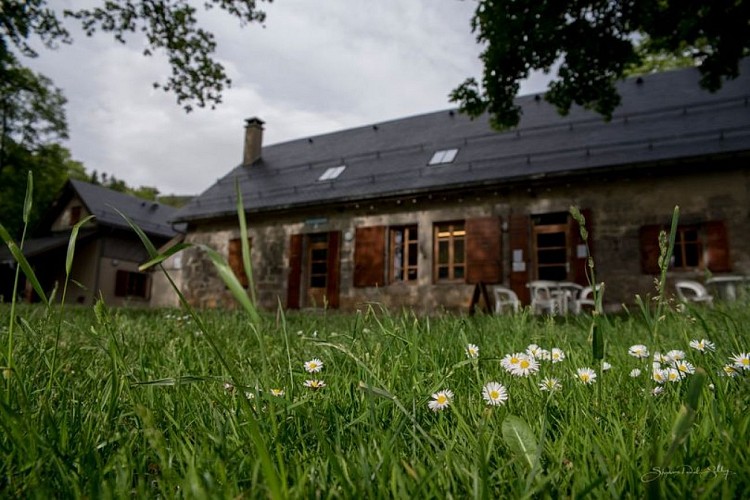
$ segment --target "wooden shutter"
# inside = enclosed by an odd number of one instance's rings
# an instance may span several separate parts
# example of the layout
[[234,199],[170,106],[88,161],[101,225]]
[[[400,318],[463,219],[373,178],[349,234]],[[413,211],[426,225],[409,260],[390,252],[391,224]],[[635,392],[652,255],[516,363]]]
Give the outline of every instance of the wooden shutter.
[[644,274],[658,274],[660,271],[658,260],[660,251],[659,246],[659,234],[663,227],[662,225],[648,225],[640,228],[639,236],[641,268]]
[[593,219],[589,208],[580,210],[585,220],[585,225],[588,235],[588,240],[586,241],[580,236],[580,226],[576,220],[571,217],[569,241],[571,246],[569,250],[570,260],[570,280],[580,285],[585,286],[589,285],[589,277],[587,276],[588,264],[588,257],[582,253],[583,257],[579,257],[578,249],[581,245],[585,248],[587,242],[590,256],[594,257],[593,238]]
[[128,288],[128,281],[129,275],[128,271],[122,270],[117,270],[116,274],[115,291],[115,297],[123,297],[127,296]]
[[385,226],[373,226],[371,227],[360,227],[356,229],[355,241],[354,264],[354,272],[353,283],[355,287],[364,287],[381,286],[384,284],[385,266],[385,234],[386,230]]
[[712,221],[704,223],[703,227],[706,238],[706,267],[713,272],[731,272],[731,263],[729,253],[729,241],[726,226],[724,221]]
[[470,218],[466,222],[466,244],[467,266],[466,283],[475,284],[482,282],[489,284],[496,284],[502,282],[502,272],[501,219],[497,217]]
[[233,239],[229,241],[228,258],[228,263],[233,272],[242,286],[246,289],[249,285],[247,275],[244,268],[242,254],[242,239]]
[[340,275],[340,232],[334,231],[328,233],[328,260],[327,265],[328,273],[326,287],[326,296],[329,307],[335,309],[339,307]]
[[299,309],[300,305],[300,290],[301,286],[303,238],[302,234],[295,234],[290,236],[289,263],[289,270],[287,288],[287,308],[292,309]]
[[[517,295],[523,304],[529,304],[530,300],[529,291],[526,285],[528,281],[530,269],[530,258],[529,241],[530,219],[528,215],[522,214],[511,214],[509,221],[509,233],[511,265],[510,274],[510,287]],[[513,263],[514,255],[520,250],[521,261]]]

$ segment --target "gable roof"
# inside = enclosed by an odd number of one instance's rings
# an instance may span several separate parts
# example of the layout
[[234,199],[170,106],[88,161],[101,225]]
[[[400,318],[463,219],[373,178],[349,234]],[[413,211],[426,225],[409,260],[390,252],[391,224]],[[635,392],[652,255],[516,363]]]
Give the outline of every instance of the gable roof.
[[[238,166],[178,212],[175,220],[188,221],[227,216],[235,213],[235,181],[239,182],[246,209],[255,211],[278,210],[443,190],[457,189],[559,176],[721,154],[750,154],[750,58],[741,62],[739,78],[726,82],[719,92],[712,94],[698,87],[699,73],[695,68],[647,75],[625,80],[617,86],[623,101],[609,122],[593,112],[576,107],[564,118],[540,96],[531,95],[515,99],[524,111],[518,128],[502,132],[492,131],[486,116],[472,120],[454,110],[445,110],[263,147],[261,159],[249,166]],[[459,149],[452,163],[428,165],[435,151]],[[319,180],[329,168],[347,166],[336,178]]]
[[179,232],[172,226],[171,220],[177,212],[176,208],[156,202],[141,199],[131,195],[115,191],[102,186],[71,179],[65,187],[61,196],[56,203],[58,207],[74,194],[78,196],[88,212],[95,216],[97,225],[114,227],[131,230],[127,222],[114,208],[126,215],[148,235],[152,235],[171,238]]

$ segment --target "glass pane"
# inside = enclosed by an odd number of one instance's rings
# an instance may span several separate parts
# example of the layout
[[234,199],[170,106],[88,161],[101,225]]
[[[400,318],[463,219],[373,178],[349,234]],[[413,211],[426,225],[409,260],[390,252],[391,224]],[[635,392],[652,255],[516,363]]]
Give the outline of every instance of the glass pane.
[[409,281],[413,281],[417,279],[417,269],[414,268],[410,268],[408,271],[408,279]]
[[325,275],[327,272],[327,263],[325,262],[314,262],[311,266],[311,274],[316,275]]
[[454,278],[457,279],[463,279],[464,277],[464,267],[462,266],[458,266],[454,267]]
[[443,240],[438,241],[438,264],[449,264],[449,241]]
[[690,267],[698,267],[699,263],[700,254],[699,245],[695,244],[686,244],[685,247],[685,266]]
[[567,279],[567,274],[566,267],[562,266],[552,266],[548,267],[540,267],[538,273],[538,279],[543,280],[562,281]]
[[447,279],[449,276],[449,271],[447,267],[439,267],[438,270],[438,279]]
[[464,239],[458,239],[454,241],[454,263],[464,263]]
[[564,264],[567,259],[567,253],[565,249],[554,249],[550,250],[539,250],[537,254],[539,264],[551,264],[560,263]]
[[327,249],[313,249],[311,253],[311,259],[314,261],[326,261],[327,259]]
[[566,246],[566,237],[565,233],[560,232],[556,233],[537,233],[537,247],[555,247]]
[[324,275],[314,275],[316,276],[311,276],[310,281],[310,288],[325,288],[326,286],[326,276]]
[[396,245],[400,245],[403,243],[404,237],[404,232],[400,229],[395,229],[397,230],[393,230],[392,235],[394,242]]
[[317,234],[312,234],[308,236],[310,244],[311,243],[327,243],[328,239],[328,234],[326,233],[315,233]]
[[411,266],[415,266],[417,265],[418,255],[418,248],[416,243],[411,243],[408,248],[409,252],[408,257],[408,264]]
[[698,231],[695,229],[686,229],[683,234],[684,240],[688,242],[697,242],[698,240]]

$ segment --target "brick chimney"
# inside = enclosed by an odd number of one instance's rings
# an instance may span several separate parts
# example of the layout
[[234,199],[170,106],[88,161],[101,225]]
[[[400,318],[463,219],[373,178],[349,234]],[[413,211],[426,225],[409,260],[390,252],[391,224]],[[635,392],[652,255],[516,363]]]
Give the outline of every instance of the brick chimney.
[[264,122],[256,117],[246,119],[244,148],[243,165],[248,166],[252,164],[261,157],[263,126]]

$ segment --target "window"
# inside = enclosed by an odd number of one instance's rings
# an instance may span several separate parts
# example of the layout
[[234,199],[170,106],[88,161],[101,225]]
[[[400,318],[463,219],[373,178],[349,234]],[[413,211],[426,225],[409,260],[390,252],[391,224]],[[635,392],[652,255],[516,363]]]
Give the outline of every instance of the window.
[[418,234],[417,225],[411,225],[407,226],[396,226],[390,228],[390,271],[389,282],[403,282],[416,281],[418,274]]
[[465,240],[466,234],[463,222],[452,222],[450,223],[440,223],[435,225],[434,232],[434,279],[436,282],[445,281],[454,281],[463,280],[465,276]]
[[134,272],[122,270],[118,270],[116,274],[115,293],[115,297],[136,297],[145,299],[149,299],[149,275],[146,273]]
[[458,149],[449,149],[445,150],[440,150],[435,152],[430,160],[428,164],[431,165],[445,164],[453,162],[458,152]]
[[324,181],[336,179],[346,168],[345,164],[340,166],[328,168],[319,178],[318,181]]
[[[675,235],[675,241],[672,258],[669,269],[675,271],[688,271],[698,269],[707,269],[713,272],[726,272],[731,271],[731,265],[729,257],[729,242],[726,227],[723,221],[711,221],[698,224],[678,226]],[[660,251],[658,239],[660,231],[669,232],[669,227],[662,225],[649,225],[641,227],[639,236],[640,240],[641,264],[642,272],[648,274],[656,274],[660,272],[658,261]]]
[[[245,268],[242,253],[242,240],[239,238],[229,240],[228,257],[228,263],[233,272],[242,286],[246,289],[249,285],[248,277]],[[252,248],[252,239],[248,237],[248,245],[251,250]]]

